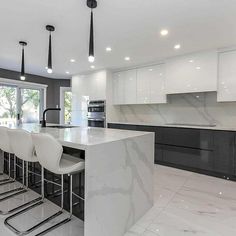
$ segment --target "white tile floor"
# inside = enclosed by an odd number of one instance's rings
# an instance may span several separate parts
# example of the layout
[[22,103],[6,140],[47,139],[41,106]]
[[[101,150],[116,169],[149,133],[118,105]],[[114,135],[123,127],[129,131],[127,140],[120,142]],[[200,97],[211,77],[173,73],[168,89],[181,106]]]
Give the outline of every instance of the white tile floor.
[[[199,236],[236,236],[236,182],[227,181],[220,179],[167,167],[159,166],[155,166],[155,204],[153,208],[134,226],[130,230],[125,236],[190,236],[194,235]],[[13,223],[23,229],[37,222],[37,220],[55,212],[58,207],[49,203],[44,207],[40,207],[32,212],[24,214],[21,218]],[[83,236],[83,223],[74,217],[73,221],[54,231],[48,234],[50,236]],[[4,202],[0,202],[0,209],[5,209],[26,200],[36,197],[36,193],[31,193],[24,196],[19,196],[12,201],[12,199]],[[0,236],[13,236],[14,234],[5,227],[3,223],[5,217],[0,217]],[[4,190],[3,187],[0,187],[0,192]],[[30,236],[35,235],[33,232]],[[50,208],[47,206],[50,204]]]
[[221,179],[180,170],[161,166],[155,166],[155,204],[153,208],[134,226],[130,230],[125,236],[190,236],[194,235],[199,236],[236,236],[236,182],[226,181]]
[[[11,222],[17,229],[24,230],[31,227],[36,224],[40,221],[55,213],[59,210],[59,207],[52,203],[48,201],[42,206],[40,206],[30,211],[25,213],[19,217],[11,221]],[[83,222],[78,219],[73,217],[72,221],[53,231],[47,234],[49,236],[84,236]],[[0,210],[5,210],[13,208],[20,205],[24,202],[27,202],[38,197],[38,195],[32,191],[28,192],[30,193],[19,195],[4,202],[0,202]],[[0,236],[14,236],[15,234],[5,227],[4,220],[7,216],[0,216]],[[57,218],[50,223],[27,235],[32,236],[42,231],[46,228],[68,217],[68,214],[65,214]],[[12,184],[10,185],[0,186],[0,193],[9,189],[10,188],[14,188],[20,185],[18,184]]]

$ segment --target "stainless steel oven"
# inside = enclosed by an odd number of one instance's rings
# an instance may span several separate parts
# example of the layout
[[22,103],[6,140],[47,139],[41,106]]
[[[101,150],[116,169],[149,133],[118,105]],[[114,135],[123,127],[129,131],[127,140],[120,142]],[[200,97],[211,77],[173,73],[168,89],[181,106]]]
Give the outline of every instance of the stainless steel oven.
[[88,126],[91,127],[101,127],[105,128],[106,126],[106,104],[104,100],[98,100],[96,101],[89,101],[88,104],[88,115],[87,113],[88,121]]

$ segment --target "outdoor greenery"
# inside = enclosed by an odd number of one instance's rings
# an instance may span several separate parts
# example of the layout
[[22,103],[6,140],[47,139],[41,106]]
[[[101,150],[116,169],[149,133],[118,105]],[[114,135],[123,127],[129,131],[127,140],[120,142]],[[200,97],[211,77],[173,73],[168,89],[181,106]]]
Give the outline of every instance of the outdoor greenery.
[[3,118],[16,118],[16,112],[17,114],[16,107],[16,89],[13,87],[5,87],[1,86],[0,89],[0,103],[1,111],[2,111],[0,114],[2,119]]
[[[0,117],[3,118],[16,118],[17,112],[17,102],[16,104],[17,96],[16,88],[8,86],[0,86]],[[20,107],[20,111],[21,117],[23,114],[23,109],[24,105],[28,103],[30,100],[30,105],[32,106],[31,110],[36,110],[38,109],[40,100],[39,99],[39,91],[37,90],[27,89],[23,89],[21,90],[22,106]]]
[[65,122],[66,124],[70,124],[71,122],[71,116],[72,108],[71,104],[72,98],[72,93],[67,91],[68,92],[65,92],[64,104],[65,110]]

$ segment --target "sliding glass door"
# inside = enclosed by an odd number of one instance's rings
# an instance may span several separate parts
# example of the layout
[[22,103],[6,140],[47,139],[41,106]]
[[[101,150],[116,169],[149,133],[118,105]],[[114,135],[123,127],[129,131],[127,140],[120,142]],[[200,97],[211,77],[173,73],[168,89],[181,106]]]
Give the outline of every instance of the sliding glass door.
[[10,127],[16,125],[17,111],[17,87],[12,86],[8,86],[0,85],[0,125],[5,125]]
[[20,89],[20,95],[21,97],[19,105],[20,109],[20,113],[19,111],[21,123],[39,123],[40,117],[40,90],[24,88],[22,89]]
[[23,86],[19,86],[3,85],[0,84],[0,125],[11,127],[17,124],[34,123],[39,123],[42,116],[42,112],[44,108],[44,97],[45,89],[38,89],[33,87],[27,86],[28,87]]

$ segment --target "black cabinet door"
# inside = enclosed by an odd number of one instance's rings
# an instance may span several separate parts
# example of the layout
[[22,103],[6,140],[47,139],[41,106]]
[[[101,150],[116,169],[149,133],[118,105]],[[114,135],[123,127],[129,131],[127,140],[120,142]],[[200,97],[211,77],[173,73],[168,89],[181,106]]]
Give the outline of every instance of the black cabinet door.
[[191,129],[187,128],[174,128],[170,127],[172,128],[163,128],[162,134],[162,138],[161,142],[164,144],[172,145],[177,146],[195,148],[208,150],[212,150],[213,146],[213,140],[212,131],[210,130]]
[[115,129],[121,129],[121,125],[120,124],[108,123],[107,126],[108,128]]
[[182,166],[184,167],[188,167],[192,168],[197,169],[212,171],[213,169],[213,159],[214,159],[212,151],[196,149],[191,148],[179,147],[174,146],[162,145],[163,155],[163,160],[164,162]]
[[156,165],[160,160],[162,163],[163,159],[163,152],[162,145],[156,144],[155,145],[155,161]]
[[132,130],[136,131],[137,130],[137,126],[136,125],[122,124],[108,123],[108,128],[117,129]]
[[224,131],[214,131],[214,171],[222,173],[234,175],[234,154],[235,144],[234,140],[235,138],[235,134],[234,132]]
[[161,143],[162,139],[162,127],[154,126],[149,126],[137,125],[137,129],[138,131],[153,132],[155,133],[155,143]]

